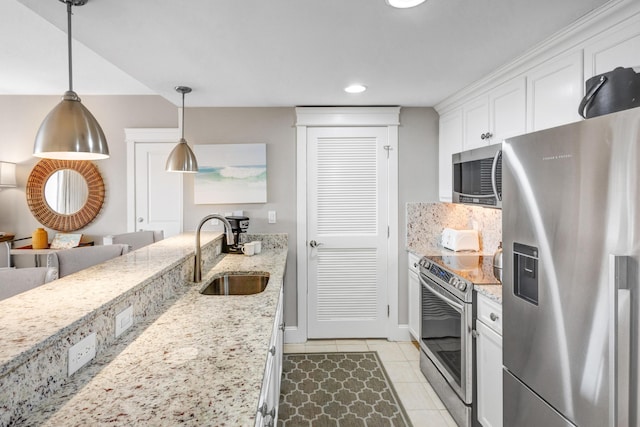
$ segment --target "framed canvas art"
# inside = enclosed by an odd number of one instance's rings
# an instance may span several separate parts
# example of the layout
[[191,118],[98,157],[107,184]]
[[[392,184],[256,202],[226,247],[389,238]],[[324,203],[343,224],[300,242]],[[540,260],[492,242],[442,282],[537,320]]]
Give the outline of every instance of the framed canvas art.
[[216,144],[194,145],[194,150],[198,163],[198,172],[195,176],[194,183],[194,204],[201,204],[267,203],[267,183],[266,144],[262,143],[256,144]]

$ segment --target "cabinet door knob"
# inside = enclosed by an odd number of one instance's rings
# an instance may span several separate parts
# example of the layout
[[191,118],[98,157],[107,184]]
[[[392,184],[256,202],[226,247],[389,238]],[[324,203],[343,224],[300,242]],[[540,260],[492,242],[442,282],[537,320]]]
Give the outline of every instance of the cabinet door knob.
[[484,140],[486,136],[484,133],[482,134],[481,135],[481,140]]
[[489,316],[492,321],[496,321],[498,318],[498,316],[494,313],[493,312],[489,314],[491,315]]

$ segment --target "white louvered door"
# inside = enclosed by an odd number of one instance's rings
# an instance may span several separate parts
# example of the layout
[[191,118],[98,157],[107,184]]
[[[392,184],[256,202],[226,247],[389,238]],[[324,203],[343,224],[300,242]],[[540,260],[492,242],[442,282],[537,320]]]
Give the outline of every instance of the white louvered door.
[[388,311],[387,300],[388,174],[387,153],[388,131],[386,127],[357,127],[329,128],[308,128],[308,227],[307,240],[318,244],[307,244],[308,264],[308,338],[370,338],[387,336]]

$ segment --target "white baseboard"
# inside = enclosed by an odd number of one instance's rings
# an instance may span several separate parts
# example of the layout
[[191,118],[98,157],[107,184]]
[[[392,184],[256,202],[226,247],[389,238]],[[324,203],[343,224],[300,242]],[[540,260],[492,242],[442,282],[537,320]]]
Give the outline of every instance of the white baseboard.
[[[307,339],[306,333],[298,329],[298,326],[288,326],[285,328],[284,339],[285,344],[294,344],[305,343]],[[387,338],[389,341],[406,342],[412,341],[413,339],[409,331],[408,325],[404,324],[405,325],[398,325],[398,327],[391,330]]]
[[396,328],[391,330],[388,339],[390,341],[397,341],[401,342],[414,340],[409,331],[408,324],[401,324]]
[[306,334],[299,330],[297,326],[286,326],[284,333],[284,344],[292,344],[305,343],[307,340]]

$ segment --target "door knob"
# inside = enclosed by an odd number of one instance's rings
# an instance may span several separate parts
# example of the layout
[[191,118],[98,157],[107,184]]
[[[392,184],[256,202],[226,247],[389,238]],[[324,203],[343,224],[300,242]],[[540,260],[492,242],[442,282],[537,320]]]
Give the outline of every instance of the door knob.
[[137,220],[140,224],[141,223],[145,220],[141,217],[138,217]]
[[321,245],[323,243],[319,243],[314,240],[311,240],[309,243],[309,245],[313,248],[315,248]]

